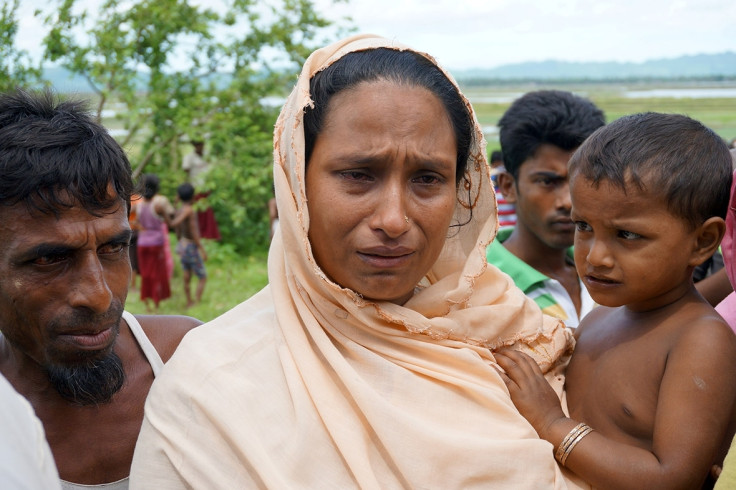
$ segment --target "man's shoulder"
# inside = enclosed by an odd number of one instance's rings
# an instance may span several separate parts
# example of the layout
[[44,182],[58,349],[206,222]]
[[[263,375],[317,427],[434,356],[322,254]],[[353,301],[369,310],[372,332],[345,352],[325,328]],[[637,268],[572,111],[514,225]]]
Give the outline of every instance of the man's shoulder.
[[182,339],[189,331],[203,323],[199,320],[192,317],[181,315],[135,315],[142,328],[146,335],[154,346],[164,362],[165,362],[171,357]]

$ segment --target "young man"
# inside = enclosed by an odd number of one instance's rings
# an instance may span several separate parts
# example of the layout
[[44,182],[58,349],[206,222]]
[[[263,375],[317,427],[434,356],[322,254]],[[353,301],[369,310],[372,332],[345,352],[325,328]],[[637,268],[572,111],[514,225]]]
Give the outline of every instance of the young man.
[[736,400],[736,335],[693,286],[692,269],[712,255],[724,235],[731,180],[731,160],[724,140],[698,122],[684,116],[647,113],[621,118],[591,136],[571,159],[570,172],[577,270],[599,306],[583,320],[576,333],[577,343],[566,373],[566,400],[570,418],[566,417],[556,396],[531,358],[515,351],[496,355],[514,403],[542,437],[553,444],[558,461],[596,488],[701,488],[714,464],[719,465],[734,431]]
[[501,143],[505,168],[497,177],[499,189],[506,202],[515,204],[516,224],[513,229],[502,229],[487,250],[488,261],[510,275],[518,287],[536,302],[544,312],[563,320],[568,327],[576,327],[582,317],[592,309],[594,304],[582,286],[576,272],[570,248],[573,244],[574,226],[570,218],[570,202],[567,165],[572,154],[590,134],[605,123],[603,112],[591,102],[568,92],[558,91],[537,91],[528,93],[515,101],[499,121]]
[[[184,287],[188,308],[200,302],[206,283],[206,272],[203,261],[207,259],[206,252],[201,242],[197,215],[193,208],[194,188],[190,183],[183,183],[177,189],[177,194],[182,206],[177,210],[171,225],[176,231],[178,239],[176,250],[180,258],[183,274]],[[195,300],[192,300],[190,285],[192,272],[198,277],[198,283]]]
[[0,243],[0,371],[20,394],[26,397],[41,420],[65,489],[104,484],[103,488],[126,488],[135,443],[142,423],[144,402],[154,376],[173,353],[184,334],[200,322],[192,318],[171,316],[135,316],[123,311],[132,272],[128,250],[131,234],[128,218],[129,199],[132,191],[131,170],[125,153],[103,127],[93,121],[78,102],[57,102],[51,92],[35,93],[17,92],[0,95]]

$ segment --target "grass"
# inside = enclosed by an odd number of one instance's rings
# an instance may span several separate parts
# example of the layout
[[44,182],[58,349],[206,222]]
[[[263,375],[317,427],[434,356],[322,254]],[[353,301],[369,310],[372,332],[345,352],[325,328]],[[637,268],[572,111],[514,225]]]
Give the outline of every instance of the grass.
[[[201,303],[187,309],[183,285],[182,272],[178,257],[174,253],[174,270],[171,286],[172,297],[160,303],[157,314],[182,314],[194,317],[206,322],[215,318],[250,297],[264,287],[268,282],[266,253],[250,256],[239,256],[230,245],[205,239],[204,244],[209,259],[204,263],[207,270],[207,282]],[[138,275],[134,288],[129,291],[125,309],[136,314],[148,314],[145,304],[140,300],[140,279]],[[193,277],[190,285],[193,296],[196,288],[196,277]],[[174,235],[170,234],[172,251],[175,249],[176,239]]]
[[[608,123],[627,114],[649,111],[684,114],[702,122],[727,141],[731,141],[736,135],[736,98],[671,98],[665,97],[629,98],[623,93],[630,88],[636,90],[662,88],[657,85],[638,85],[630,87],[614,84],[576,84],[571,86],[549,85],[488,87],[473,87],[463,91],[473,104],[480,124],[485,127],[494,127],[515,98],[530,90],[548,89],[569,90],[588,98],[604,111]],[[500,149],[497,131],[485,132],[489,150]],[[670,83],[666,88],[704,88],[700,86],[683,82],[679,84]],[[726,88],[736,86],[736,80],[725,85],[721,84],[716,86]],[[491,101],[500,98],[511,99],[507,101]]]
[[[625,98],[621,86],[610,84],[578,84],[569,86],[556,85],[548,87],[538,85],[513,87],[474,87],[463,90],[470,99],[482,126],[494,127],[514,99],[527,91],[548,88],[572,91],[589,98],[604,111],[609,122],[624,115],[639,112],[650,111],[685,114],[702,122],[728,141],[736,136],[736,99]],[[187,309],[183,288],[181,268],[176,255],[174,274],[171,284],[172,297],[162,302],[158,314],[185,314],[207,322],[245,300],[265,286],[268,281],[266,252],[252,256],[239,256],[230,245],[211,241],[204,241],[209,258],[206,263],[208,279],[202,303]],[[139,298],[140,278],[137,278],[137,287],[129,292],[126,308],[133,313],[146,313],[146,308]],[[489,151],[500,148],[497,132],[489,131],[486,135]],[[656,85],[645,86],[637,85],[635,89],[661,88]],[[191,286],[193,292],[197,284],[193,277]],[[175,245],[175,239],[172,233],[172,250]]]

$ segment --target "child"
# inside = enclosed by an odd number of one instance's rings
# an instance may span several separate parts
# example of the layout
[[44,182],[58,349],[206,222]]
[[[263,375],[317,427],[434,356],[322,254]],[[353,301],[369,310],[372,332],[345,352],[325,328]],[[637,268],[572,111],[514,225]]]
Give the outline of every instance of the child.
[[496,356],[514,403],[542,438],[553,444],[556,460],[597,488],[699,488],[704,484],[712,465],[719,463],[731,438],[736,402],[736,336],[711,306],[696,292],[692,279],[693,268],[711,256],[723,238],[731,178],[731,161],[726,145],[716,134],[699,123],[685,116],[650,113],[626,116],[594,132],[573,155],[569,167],[573,219],[576,225],[574,246],[576,269],[594,300],[600,305],[584,318],[576,332],[577,344],[566,373],[565,394],[570,417],[565,416],[559,400],[532,359],[520,352],[506,351]]
[[[207,259],[206,253],[201,243],[197,215],[193,207],[194,189],[190,183],[183,183],[177,189],[177,194],[182,205],[176,212],[175,216],[171,223],[175,229],[179,240],[176,249],[177,253],[180,257],[183,273],[184,288],[188,307],[200,302],[206,283],[206,272],[203,261]],[[192,271],[198,278],[195,300],[191,298],[190,284]]]

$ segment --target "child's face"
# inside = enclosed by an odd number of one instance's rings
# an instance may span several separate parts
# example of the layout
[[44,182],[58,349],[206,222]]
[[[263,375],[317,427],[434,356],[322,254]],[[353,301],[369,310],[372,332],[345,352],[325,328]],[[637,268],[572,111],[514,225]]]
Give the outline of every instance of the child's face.
[[625,305],[634,310],[649,310],[674,302],[690,288],[692,269],[692,254],[697,242],[697,229],[693,229],[682,219],[669,212],[663,198],[641,190],[635,185],[628,185],[627,193],[603,180],[597,188],[581,174],[575,174],[571,181],[572,218],[576,226],[574,245],[575,262],[578,274],[594,300],[599,304],[613,307]]

